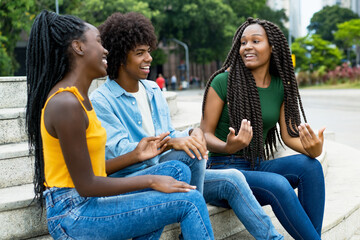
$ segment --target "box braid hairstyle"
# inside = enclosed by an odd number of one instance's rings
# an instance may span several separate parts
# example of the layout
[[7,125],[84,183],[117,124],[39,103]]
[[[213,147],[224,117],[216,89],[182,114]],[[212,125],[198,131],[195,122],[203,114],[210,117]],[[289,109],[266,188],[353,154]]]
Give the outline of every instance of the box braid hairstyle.
[[123,14],[119,12],[117,12],[108,17],[106,21],[98,27],[104,48],[108,49],[109,53],[107,57],[108,66],[107,71],[109,78],[113,80],[118,78],[118,71],[121,64],[126,64],[127,54],[137,46],[140,45],[149,45],[151,50],[156,50],[157,39],[155,33],[154,28],[149,19],[139,13],[131,12]]
[[87,28],[84,21],[76,17],[68,15],[61,16],[55,13],[44,10],[36,17],[32,27],[27,48],[26,62],[27,90],[26,123],[30,153],[35,153],[35,169],[34,182],[35,198],[41,206],[43,205],[42,196],[45,189],[44,183],[45,181],[43,151],[40,127],[41,111],[46,101],[50,91],[64,76],[72,68],[72,55],[69,46],[74,39],[85,41],[84,33]]
[[255,81],[251,72],[245,65],[239,53],[243,31],[251,24],[259,24],[264,28],[267,35],[269,43],[272,47],[272,52],[269,70],[271,75],[281,77],[284,88],[284,96],[285,118],[288,134],[293,137],[298,137],[299,133],[297,127],[301,122],[301,118],[299,108],[300,107],[303,118],[307,122],[300,97],[288,44],[284,35],[280,29],[274,24],[269,21],[249,18],[237,30],[233,39],[233,44],[222,67],[211,76],[206,86],[203,101],[202,112],[204,117],[204,110],[208,91],[211,83],[215,76],[230,69],[228,77],[227,94],[227,101],[229,112],[230,126],[232,126],[237,134],[240,129],[242,120],[247,119],[251,121],[253,129],[253,138],[251,144],[242,151],[245,159],[251,162],[253,168],[257,159],[258,163],[263,159],[267,161],[276,149],[276,138],[281,142],[276,126],[268,131],[265,142],[265,148],[263,141],[263,126],[260,100]]

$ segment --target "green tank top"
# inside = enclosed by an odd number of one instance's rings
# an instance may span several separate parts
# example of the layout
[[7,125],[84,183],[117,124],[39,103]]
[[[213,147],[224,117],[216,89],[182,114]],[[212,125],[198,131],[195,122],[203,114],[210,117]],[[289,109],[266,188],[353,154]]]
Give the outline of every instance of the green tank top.
[[[263,126],[263,137],[264,143],[269,130],[274,127],[279,120],[281,104],[283,103],[284,95],[284,91],[282,82],[280,78],[272,76],[270,86],[266,88],[262,88],[258,87],[257,88],[259,94],[262,114]],[[225,73],[218,74],[213,80],[210,86],[211,86],[222,100],[225,103],[217,126],[215,132],[215,136],[221,140],[226,142],[229,131],[229,120],[227,98],[227,88],[228,72],[223,72]],[[228,154],[222,154],[218,153],[210,152],[209,156],[222,156]]]

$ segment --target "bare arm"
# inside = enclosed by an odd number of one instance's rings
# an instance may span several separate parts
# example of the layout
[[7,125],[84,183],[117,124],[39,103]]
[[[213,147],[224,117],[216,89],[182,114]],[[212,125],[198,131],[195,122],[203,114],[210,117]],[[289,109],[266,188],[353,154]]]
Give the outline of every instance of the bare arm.
[[322,150],[324,139],[323,133],[325,129],[324,127],[320,129],[317,137],[311,128],[309,124],[302,124],[298,127],[299,133],[299,137],[291,137],[288,133],[285,121],[285,117],[284,104],[282,104],[280,111],[280,131],[282,139],[286,145],[295,151],[306,155],[312,158],[318,157],[322,152]]
[[[95,176],[92,167],[86,141],[86,130],[88,123],[87,116],[75,96],[69,93],[62,93],[53,97],[49,102],[45,112],[46,126],[47,129],[52,129],[59,140],[64,158],[69,172],[74,183],[75,187],[81,196],[105,196],[114,195],[146,188],[152,188],[164,192],[186,192],[194,188],[186,183],[178,181],[171,177],[167,176],[150,175],[124,178],[111,178]],[[61,114],[56,113],[61,112]]]
[[226,143],[215,136],[215,131],[219,121],[224,105],[225,104],[212,87],[210,87],[208,92],[207,99],[205,107],[204,116],[201,120],[200,126],[204,133],[207,144],[208,149],[213,152],[222,153],[232,154],[248,146],[251,140],[253,135],[252,128],[250,122],[245,119],[243,121],[240,129],[237,135],[235,135],[235,130],[231,127],[229,128],[229,132]]

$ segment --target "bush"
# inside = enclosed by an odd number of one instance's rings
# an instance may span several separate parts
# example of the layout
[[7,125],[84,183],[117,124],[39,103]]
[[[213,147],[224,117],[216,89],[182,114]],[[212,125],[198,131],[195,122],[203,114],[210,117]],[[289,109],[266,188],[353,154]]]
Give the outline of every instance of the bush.
[[341,66],[338,66],[333,70],[326,72],[326,66],[321,66],[317,71],[311,72],[299,72],[297,75],[297,81],[299,86],[309,86],[323,84],[335,85],[341,83],[349,82],[352,83],[356,82],[360,82],[360,67],[350,67],[347,63],[343,63]]
[[343,63],[341,66],[337,66],[334,70],[328,72],[324,77],[325,83],[334,84],[348,82],[348,81],[352,83],[358,81],[360,81],[360,67],[350,67],[347,63]]

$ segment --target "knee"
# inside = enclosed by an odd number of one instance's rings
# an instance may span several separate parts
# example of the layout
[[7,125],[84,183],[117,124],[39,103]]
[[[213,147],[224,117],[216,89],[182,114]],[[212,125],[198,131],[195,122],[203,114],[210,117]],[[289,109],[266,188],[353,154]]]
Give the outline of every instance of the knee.
[[267,191],[271,192],[270,193],[269,195],[272,195],[276,197],[274,198],[282,198],[286,196],[287,195],[291,194],[291,195],[295,194],[294,190],[289,182],[284,176],[276,174],[277,175],[272,176],[272,178],[268,179],[266,185],[267,185],[266,190]]
[[250,189],[245,177],[239,170],[233,169],[225,169],[223,170],[217,170],[221,176],[220,178],[226,191],[224,192],[227,192],[231,194],[233,194],[236,192],[243,192],[244,188],[246,188]]
[[305,155],[301,154],[302,155],[298,155],[298,159],[295,160],[299,163],[299,167],[302,168],[303,171],[305,175],[312,176],[323,176],[323,169],[321,164],[317,159],[313,159]]
[[188,166],[185,164],[179,161],[175,160],[173,160],[163,163],[165,164],[171,168],[174,169],[174,174],[171,176],[173,177],[177,180],[179,181],[183,181],[187,183],[190,183],[191,177],[191,172]]
[[185,200],[198,207],[200,206],[200,208],[202,207],[206,207],[206,204],[203,196],[199,191],[195,190],[191,190],[185,194]]

